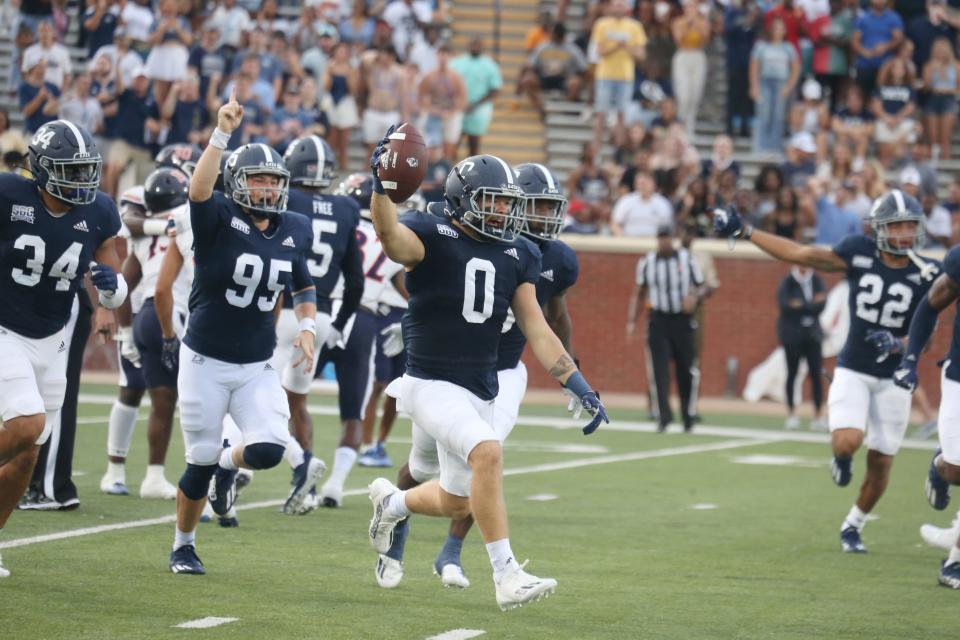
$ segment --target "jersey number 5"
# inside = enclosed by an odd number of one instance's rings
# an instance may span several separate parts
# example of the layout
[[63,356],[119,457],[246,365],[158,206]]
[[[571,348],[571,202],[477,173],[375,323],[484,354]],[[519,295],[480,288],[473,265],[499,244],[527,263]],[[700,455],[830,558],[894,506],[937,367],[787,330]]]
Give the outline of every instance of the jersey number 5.
[[313,258],[307,259],[308,270],[313,278],[322,278],[327,274],[333,257],[333,248],[321,239],[323,233],[332,234],[336,234],[337,230],[337,222],[324,220],[313,220],[312,224],[314,236],[312,250],[313,255],[319,258],[319,262]]
[[867,273],[862,276],[858,284],[860,290],[856,297],[856,316],[866,321],[888,328],[902,328],[906,319],[906,314],[912,301],[913,291],[907,286],[899,282],[893,283],[887,288],[887,295],[889,299],[882,305],[882,309],[877,306],[884,296],[884,283],[881,277],[874,273]]
[[[17,238],[13,245],[15,249],[32,252],[32,257],[26,258],[25,269],[14,267],[12,271],[12,278],[16,283],[24,286],[33,287],[40,283],[46,256],[46,243],[40,236],[25,234]],[[68,248],[54,263],[51,267],[48,275],[57,280],[55,287],[56,291],[68,291],[72,281],[77,275],[82,247],[81,243],[74,242]]]
[[[467,262],[465,272],[465,284],[462,314],[467,323],[481,324],[492,316],[495,296],[494,291],[496,271],[493,263],[488,260],[477,258],[472,258]],[[482,297],[478,309],[477,298],[478,288]],[[483,283],[478,287],[478,276],[482,274]]]
[[[231,305],[242,308],[248,307],[252,303],[255,293],[261,282],[264,270],[264,263],[261,257],[255,254],[244,253],[238,257],[233,276],[233,281],[243,289],[238,291],[228,288],[225,295],[227,300]],[[287,260],[270,260],[270,264],[267,287],[272,294],[268,297],[260,296],[257,301],[258,310],[268,312],[275,308],[278,296],[284,288],[284,284],[280,282],[281,273],[292,272],[292,263]]]

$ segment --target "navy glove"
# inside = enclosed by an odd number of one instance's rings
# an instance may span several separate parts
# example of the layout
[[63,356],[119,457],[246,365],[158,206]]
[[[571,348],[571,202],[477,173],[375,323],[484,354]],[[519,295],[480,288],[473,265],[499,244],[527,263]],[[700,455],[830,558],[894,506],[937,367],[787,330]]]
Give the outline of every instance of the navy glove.
[[[600,425],[601,421],[609,424],[609,420],[604,407],[600,401],[598,392],[590,392],[579,398],[579,403],[581,408],[587,411],[592,418],[591,422],[582,429],[583,433],[586,435],[592,434]],[[580,414],[578,409],[577,414]]]
[[116,291],[118,287],[118,278],[116,273],[109,265],[103,264],[95,263],[90,266],[91,281],[98,292],[113,295]]
[[385,148],[389,141],[391,133],[393,134],[399,125],[395,124],[390,126],[383,137],[378,143],[371,156],[370,163],[370,167],[372,172],[373,184],[373,191],[381,195],[385,193],[381,182],[378,175],[378,168],[380,159],[384,152]]
[[913,393],[918,383],[917,364],[917,357],[909,354],[902,359],[900,364],[893,376],[893,380],[896,385]]
[[902,342],[894,336],[889,330],[881,329],[871,330],[866,336],[864,340],[877,350],[878,354],[876,361],[878,363],[885,361],[890,355],[902,352]]
[[742,238],[749,239],[753,231],[752,225],[745,225],[737,210],[733,205],[725,209],[718,208],[713,211],[715,231],[719,236],[736,239]]
[[161,364],[166,371],[171,374],[176,374],[178,370],[180,342],[178,338],[176,336],[169,338],[163,338],[162,343]]

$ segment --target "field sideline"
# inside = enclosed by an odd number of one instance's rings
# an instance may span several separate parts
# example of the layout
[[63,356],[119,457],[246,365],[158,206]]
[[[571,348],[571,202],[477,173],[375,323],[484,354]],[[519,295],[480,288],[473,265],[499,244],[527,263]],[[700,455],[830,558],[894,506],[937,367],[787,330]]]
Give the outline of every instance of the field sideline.
[[[948,523],[954,512],[937,513],[928,507],[921,489],[933,442],[912,442],[898,457],[889,490],[863,534],[869,554],[850,557],[839,552],[839,525],[854,499],[855,486],[839,489],[829,480],[825,434],[784,433],[763,417],[708,415],[699,433],[657,435],[638,411],[612,410],[613,425],[586,439],[558,407],[526,406],[504,453],[513,548],[533,573],[559,579],[558,593],[536,605],[501,614],[494,602],[489,565],[477,530],[464,546],[464,569],[474,584],[465,591],[443,590],[429,568],[445,534],[445,523],[424,518],[413,520],[403,583],[397,590],[380,590],[372,577],[376,556],[365,539],[370,510],[365,487],[379,470],[355,468],[342,510],[322,510],[304,517],[280,516],[276,508],[288,490],[289,468],[259,473],[241,498],[238,530],[201,524],[197,549],[209,572],[206,577],[172,576],[166,566],[172,534],[172,503],[103,496],[97,489],[105,464],[106,417],[114,388],[107,385],[84,385],[75,463],[82,508],[68,513],[15,513],[0,537],[0,549],[13,576],[0,582],[2,625],[6,637],[55,638],[472,638],[943,638],[957,609],[959,594],[935,585],[941,551],[923,546],[917,532],[921,522]],[[331,397],[315,396],[316,453],[329,462],[339,430]],[[145,408],[141,412],[126,480],[135,494],[145,469]],[[388,450],[396,462],[406,457],[410,423],[401,419]],[[176,432],[168,459],[168,477],[174,481],[182,469],[182,441]],[[176,628],[181,624],[210,617],[234,620],[194,622],[212,628]],[[862,479],[863,454],[856,459],[854,486]]]

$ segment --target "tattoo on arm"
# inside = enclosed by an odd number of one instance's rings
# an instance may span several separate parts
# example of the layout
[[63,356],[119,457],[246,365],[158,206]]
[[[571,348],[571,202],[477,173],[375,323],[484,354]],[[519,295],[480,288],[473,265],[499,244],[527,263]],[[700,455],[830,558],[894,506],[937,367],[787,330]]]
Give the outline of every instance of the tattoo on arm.
[[558,378],[571,371],[576,368],[574,361],[568,354],[564,353],[550,369],[549,373],[553,378]]

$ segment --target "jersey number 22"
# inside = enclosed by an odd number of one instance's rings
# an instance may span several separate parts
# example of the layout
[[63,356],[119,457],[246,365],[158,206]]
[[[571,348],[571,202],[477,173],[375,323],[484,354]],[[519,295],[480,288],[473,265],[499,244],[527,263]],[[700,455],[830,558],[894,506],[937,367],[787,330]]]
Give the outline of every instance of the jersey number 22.
[[876,273],[867,273],[862,276],[858,284],[859,291],[856,296],[856,315],[865,321],[888,328],[902,328],[906,319],[906,314],[912,301],[913,293],[911,288],[899,282],[892,283],[887,289],[888,300],[880,308],[878,304],[884,296],[884,280]]

